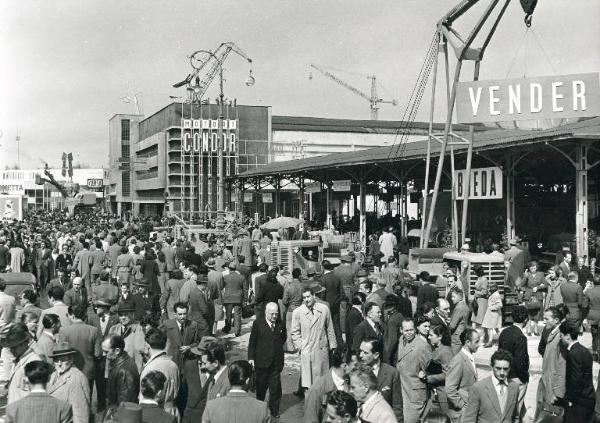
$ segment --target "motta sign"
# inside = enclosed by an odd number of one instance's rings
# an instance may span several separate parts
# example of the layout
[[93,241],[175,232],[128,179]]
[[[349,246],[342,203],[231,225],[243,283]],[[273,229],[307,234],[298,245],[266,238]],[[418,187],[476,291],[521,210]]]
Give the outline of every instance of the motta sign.
[[188,154],[195,153],[217,153],[221,147],[224,153],[234,154],[237,150],[237,131],[238,125],[237,120],[222,120],[222,142],[219,142],[218,132],[219,126],[219,120],[211,119],[182,119],[182,128],[181,147],[183,152]]
[[243,201],[246,203],[250,203],[253,202],[253,193],[251,192],[245,192],[243,197]]
[[272,193],[263,193],[262,196],[262,202],[265,203],[273,203],[273,198]]
[[456,98],[457,122],[462,123],[479,123],[524,120],[551,119],[590,117],[600,115],[600,85],[598,72],[582,74],[502,80],[459,82],[457,87]]
[[[503,195],[503,175],[501,167],[483,168],[471,169],[471,177],[470,184],[469,199],[501,199]],[[464,200],[465,194],[467,187],[467,181],[466,170],[455,170],[454,176],[455,186],[454,199],[459,200]]]
[[351,189],[351,180],[339,180],[337,181],[332,181],[332,190],[338,192],[344,191],[344,192],[352,190]]
[[321,192],[321,184],[317,182],[313,183],[310,183],[305,185],[305,193],[309,193],[307,194]]

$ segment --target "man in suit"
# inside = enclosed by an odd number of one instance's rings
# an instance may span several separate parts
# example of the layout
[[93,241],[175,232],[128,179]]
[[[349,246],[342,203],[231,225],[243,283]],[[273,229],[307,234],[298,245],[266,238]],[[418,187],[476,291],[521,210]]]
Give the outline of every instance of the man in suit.
[[247,383],[252,373],[252,366],[246,361],[240,360],[232,363],[229,367],[228,378],[231,388],[229,392],[224,396],[208,401],[202,419],[202,423],[268,423],[271,419],[267,405],[263,402],[249,396],[246,390]]
[[398,341],[401,331],[402,322],[405,317],[400,310],[400,301],[397,295],[392,294],[386,298],[383,306],[385,326],[383,337],[384,341],[384,354],[382,358],[383,362],[395,367],[397,362]]
[[103,269],[103,267],[107,261],[107,255],[102,246],[102,242],[98,239],[95,244],[95,249],[90,252],[90,282],[95,285],[100,273]]
[[557,307],[549,307],[544,313],[544,327],[550,330],[543,355],[542,370],[537,392],[537,405],[538,405],[534,419],[536,422],[542,404],[556,404],[563,400],[565,396],[565,382],[566,362],[561,347],[559,327],[563,316]]
[[117,311],[119,318],[119,323],[113,326],[109,330],[109,335],[117,335],[121,337],[125,344],[124,349],[134,361],[136,364],[138,371],[141,371],[143,360],[143,353],[145,349],[144,333],[142,326],[137,323],[134,323],[134,317],[135,309],[126,303],[121,303],[117,305]]
[[121,336],[110,334],[102,343],[102,349],[109,363],[109,371],[107,379],[107,407],[106,416],[110,416],[115,414],[116,410],[121,402],[137,402],[139,393],[139,373],[135,361],[128,354],[125,349],[125,342]]
[[237,258],[237,265],[236,270],[246,279],[246,283],[249,287],[251,280],[251,276],[252,272],[251,268],[247,263],[247,261],[250,262],[250,260],[246,260],[246,256],[242,255],[238,255]]
[[52,364],[52,360],[50,357],[54,347],[57,343],[59,334],[61,327],[60,320],[58,316],[54,314],[46,314],[41,321],[41,325],[43,328],[42,334],[38,338],[34,346],[34,349],[36,353],[43,357],[44,360]]
[[518,421],[518,412],[517,408],[519,389],[515,383],[508,381],[508,375],[511,367],[512,357],[509,352],[502,350],[498,350],[491,356],[492,375],[474,384],[469,392],[468,402],[463,415],[462,423],[513,423]]
[[55,398],[69,403],[72,407],[74,423],[89,423],[91,414],[91,392],[89,383],[87,378],[74,364],[74,357],[78,352],[66,342],[62,342],[56,346],[51,354],[54,364],[55,370],[50,377],[47,392]]
[[423,307],[425,303],[429,302],[434,305],[439,297],[439,293],[436,287],[431,284],[430,278],[430,274],[426,271],[422,271],[419,275],[419,280],[421,284],[417,291],[417,297],[416,314],[417,316],[423,313]]
[[222,292],[224,284],[222,272],[215,270],[216,263],[214,258],[210,258],[206,264],[209,270],[207,275],[208,283],[207,289],[209,290],[210,297],[213,301],[214,310],[213,317],[214,320],[209,328],[210,335],[216,333],[218,320],[222,319],[222,310],[223,306],[222,299]]
[[451,343],[452,351],[456,354],[462,348],[461,335],[470,324],[470,320],[471,312],[469,307],[463,299],[464,295],[462,290],[455,288],[451,290],[451,299],[455,306],[449,322],[448,327],[451,337]]
[[392,408],[398,421],[403,421],[403,415],[402,392],[399,373],[396,368],[382,361],[382,357],[384,349],[382,340],[372,338],[363,340],[360,345],[359,352],[360,360],[365,364],[371,367],[377,379],[377,389]]
[[110,284],[110,274],[107,272],[101,272],[99,275],[100,284],[91,287],[92,297],[92,301],[101,300],[110,304],[111,306],[116,304],[118,300],[119,296],[119,289],[117,286]]
[[266,282],[268,274],[268,266],[264,263],[259,264],[258,272],[254,276],[255,309],[256,318],[258,319],[263,314],[264,308],[264,304],[258,302],[258,297],[262,289]]
[[468,328],[461,333],[462,349],[456,353],[450,362],[445,381],[445,389],[448,400],[448,417],[452,423],[458,423],[460,422],[469,397],[469,390],[477,381],[477,370],[474,359],[474,355],[480,345],[480,335],[477,330]]
[[251,331],[248,347],[248,361],[256,368],[256,398],[264,402],[267,389],[269,390],[269,409],[273,417],[279,418],[279,406],[282,394],[281,381],[281,375],[284,365],[284,354],[283,347],[287,338],[286,328],[279,318],[279,308],[277,303],[271,302],[265,305],[265,317],[254,321]]
[[207,345],[201,352],[201,369],[210,375],[206,383],[208,384],[207,399],[208,401],[225,396],[231,387],[228,377],[228,367],[226,363],[225,351],[222,345],[216,341]]
[[513,309],[512,314],[513,324],[504,329],[501,333],[498,340],[498,348],[508,351],[513,357],[509,375],[509,380],[515,383],[519,388],[518,406],[517,411],[521,422],[526,413],[524,400],[529,380],[529,358],[527,344],[527,338],[524,333],[524,329],[527,325],[528,321],[528,312],[525,306],[519,305]]
[[351,345],[353,337],[354,332],[357,326],[364,320],[363,309],[363,305],[366,300],[366,295],[361,292],[357,292],[352,296],[351,303],[351,307],[346,315],[345,330],[345,334],[346,338],[345,340],[347,345]]
[[563,252],[563,259],[559,264],[559,268],[561,269],[562,273],[562,274],[565,278],[571,271],[575,269],[575,267],[572,258],[572,253],[567,250]]
[[196,322],[203,332],[206,335],[210,334],[213,326],[214,318],[214,302],[208,289],[208,280],[206,274],[198,274],[196,280],[196,287],[192,288],[190,291],[188,302],[189,308],[188,318],[191,320]]
[[445,328],[449,333],[448,325],[450,321],[450,304],[446,299],[442,298],[438,298],[436,301],[436,306],[433,315],[430,320],[431,320],[431,328],[438,326]]
[[386,284],[385,280],[378,276],[373,276],[376,282],[376,287],[372,287],[373,291],[369,294],[367,296],[366,302],[375,302],[378,306],[383,307],[383,305],[388,296],[393,294],[388,292],[386,288]]
[[135,314],[135,319],[139,322],[144,316],[156,316],[160,315],[159,294],[155,293],[149,293],[148,290],[150,284],[147,279],[143,278],[135,281],[134,284],[137,288],[137,292],[132,295],[136,309]]
[[162,246],[161,250],[165,256],[166,266],[167,272],[173,272],[176,268],[175,254],[175,250],[171,245],[173,241],[171,237],[167,237],[164,242]]
[[585,311],[588,307],[588,297],[584,294],[581,286],[578,282],[578,274],[574,271],[568,272],[567,283],[563,282],[560,288],[564,304],[569,308],[569,314],[567,318],[575,322],[581,327],[584,309]]
[[[256,302],[261,308],[259,316],[264,316],[264,309],[267,303],[272,302],[278,303],[279,301],[283,299],[284,291],[284,287],[277,279],[277,269],[271,269],[267,275],[266,280],[262,281],[261,283],[259,292],[256,298]],[[285,284],[291,283],[290,281]]]
[[27,364],[24,370],[31,393],[25,397],[17,401],[8,404],[6,410],[5,423],[12,423],[31,422],[42,423],[73,423],[73,414],[70,404],[53,397],[46,392],[46,387],[50,378],[51,368],[48,363],[41,361],[32,361]]
[[326,289],[324,300],[329,303],[332,322],[337,344],[341,346],[343,342],[340,320],[340,306],[341,302],[344,297],[344,293],[341,280],[333,271],[334,269],[333,264],[328,260],[323,260],[322,265],[324,272],[323,276],[321,278],[321,283]]
[[224,333],[229,333],[231,329],[232,314],[233,312],[234,328],[235,336],[241,336],[241,309],[244,302],[247,297],[248,283],[247,279],[237,271],[235,262],[231,262],[229,265],[229,274],[224,276],[224,288],[222,298],[226,311],[225,324],[223,330]]
[[140,405],[142,408],[142,421],[145,423],[177,423],[177,417],[162,409],[160,405],[162,401],[164,386],[168,379],[161,371],[156,370],[148,372],[141,377],[140,394]]
[[336,391],[327,396],[327,402],[325,412],[325,422],[333,422],[356,423],[361,422],[357,416],[358,414],[358,405],[353,396],[346,392],[342,391]]
[[593,384],[592,367],[593,361],[592,356],[586,347],[582,346],[578,341],[579,331],[579,324],[568,320],[560,324],[559,329],[562,345],[566,353],[566,363],[565,400],[566,404],[565,415],[565,422],[590,422],[593,416],[596,402],[596,398]]
[[[95,310],[95,313],[88,314],[88,323],[97,328],[100,334],[100,339],[104,339],[109,333],[112,327],[119,324],[119,320],[118,316],[110,313],[111,304],[101,299],[99,299],[94,301],[93,305]],[[97,408],[99,412],[103,411],[105,409],[106,399],[106,380],[105,376],[106,362],[105,357],[100,357],[96,360],[95,367],[96,372],[94,377],[97,395]]]
[[72,281],[72,285],[71,289],[67,290],[64,295],[64,302],[68,307],[73,305],[80,304],[87,310],[88,306],[88,293],[87,289],[83,286],[83,281],[81,277],[77,277]]
[[[71,322],[68,316],[68,306],[63,302],[64,294],[64,290],[59,287],[53,287],[48,290],[48,302],[50,303],[51,307],[47,309],[43,310],[40,316],[41,321],[46,314],[54,314],[59,316],[62,328],[69,326]],[[37,333],[37,337],[39,338],[43,329],[43,325],[39,325]]]
[[330,370],[322,376],[318,377],[307,392],[304,403],[304,408],[303,423],[321,423],[323,416],[323,399],[331,393],[335,391],[340,391],[349,392],[350,388],[347,378],[352,368],[350,364],[351,358],[346,355],[344,349],[339,348],[331,351]]
[[393,409],[383,396],[377,389],[378,383],[377,378],[370,366],[362,364],[351,372],[350,377],[350,391],[356,400],[360,405],[360,416],[364,421],[382,423],[396,423],[397,421]]
[[364,310],[366,317],[355,329],[350,339],[347,339],[347,343],[351,346],[351,351],[358,354],[360,349],[360,346],[363,340],[370,338],[381,340],[383,340],[383,328],[381,324],[382,316],[381,310],[377,304],[371,302],[366,304]]
[[73,268],[77,270],[80,276],[83,279],[86,286],[90,286],[91,275],[90,272],[91,258],[89,248],[89,243],[85,241],[82,244],[83,248],[75,254],[73,265]]
[[329,367],[329,350],[337,348],[337,345],[331,315],[327,306],[318,302],[312,287],[305,287],[302,291],[303,304],[294,310],[292,314],[292,339],[295,347],[300,351],[302,388],[309,388],[316,378],[326,373]]
[[[180,385],[180,373],[177,366],[166,353],[167,336],[161,331],[157,329],[151,328],[146,334],[145,340],[148,348],[147,360],[140,374],[140,378],[143,386],[143,379],[152,372],[159,372],[167,378],[162,384],[161,382],[160,397],[157,402],[164,410],[174,418],[178,419],[180,415],[175,403],[178,393]],[[140,400],[141,403],[145,393],[142,389]],[[154,395],[149,398],[154,399]]]
[[600,351],[600,278],[594,278],[594,286],[586,291],[585,294],[588,300],[589,307],[589,311],[587,316],[587,320],[590,326],[590,330],[592,337],[592,353],[594,360],[599,361]]
[[415,320],[411,319],[405,319],[402,323],[402,335],[399,342],[397,362],[397,369],[399,370],[402,389],[404,423],[417,423],[423,418],[426,407],[427,399],[427,385],[424,378],[432,356],[431,346],[420,336],[416,334]]
[[188,378],[198,372],[198,362],[196,358],[190,350],[198,344],[203,336],[206,332],[194,321],[188,320],[188,312],[189,308],[187,303],[177,302],[173,307],[176,317],[166,321],[161,329],[167,336],[167,354],[179,368],[181,384],[176,401],[177,408],[182,414],[186,407],[188,395]]

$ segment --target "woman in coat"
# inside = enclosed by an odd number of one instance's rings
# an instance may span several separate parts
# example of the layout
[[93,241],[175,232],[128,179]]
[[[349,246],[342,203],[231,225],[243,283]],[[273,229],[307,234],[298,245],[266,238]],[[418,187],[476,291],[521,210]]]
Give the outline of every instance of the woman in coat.
[[488,340],[484,347],[492,347],[494,336],[502,326],[502,298],[495,283],[490,283],[488,288],[489,288],[490,295],[487,301],[487,309],[481,326],[485,329],[487,338]]
[[474,269],[474,273],[478,278],[475,284],[475,289],[474,296],[477,302],[477,313],[473,321],[475,328],[481,327],[488,305],[488,299],[489,293],[488,288],[489,282],[487,278],[484,274],[484,269],[480,266],[476,266]]
[[536,261],[531,261],[524,275],[524,279],[523,286],[525,290],[525,296],[526,306],[528,310],[529,320],[527,328],[527,335],[529,336],[533,333],[539,337],[538,322],[543,319],[543,311],[542,305],[544,298],[544,292],[539,290],[539,287],[543,285],[545,281],[544,273],[538,270],[538,265]]
[[158,265],[156,261],[156,256],[152,250],[148,249],[145,253],[144,258],[141,262],[141,268],[140,270],[144,277],[149,283],[149,290],[151,294],[161,295],[161,290],[158,281],[158,275],[160,272]]
[[433,351],[432,354],[432,359],[427,369],[427,383],[430,391],[428,409],[435,405],[446,415],[448,410],[448,402],[445,387],[445,381],[450,362],[454,355],[451,348],[451,338],[447,329],[443,326],[435,326],[430,330],[428,339]]
[[550,268],[544,284],[538,287],[538,292],[541,288],[546,291],[546,296],[544,302],[544,311],[553,306],[557,306],[563,302],[561,291],[561,284],[565,281],[562,276],[562,272],[559,266],[554,266]]

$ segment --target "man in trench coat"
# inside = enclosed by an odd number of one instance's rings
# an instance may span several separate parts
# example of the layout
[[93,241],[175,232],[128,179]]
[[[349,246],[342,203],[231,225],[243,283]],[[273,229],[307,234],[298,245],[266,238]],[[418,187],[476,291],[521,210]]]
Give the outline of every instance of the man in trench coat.
[[329,371],[329,351],[337,347],[336,339],[331,314],[327,306],[317,302],[313,289],[306,287],[302,291],[303,304],[293,311],[291,334],[294,345],[300,352],[301,362],[301,379],[303,388],[309,388],[317,377],[324,375]]

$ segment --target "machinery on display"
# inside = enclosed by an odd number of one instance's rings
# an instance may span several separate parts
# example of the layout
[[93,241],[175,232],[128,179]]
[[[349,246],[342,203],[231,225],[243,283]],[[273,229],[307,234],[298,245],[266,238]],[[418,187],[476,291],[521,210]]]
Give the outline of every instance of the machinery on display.
[[289,269],[300,268],[306,274],[310,269],[320,274],[321,270],[320,264],[323,260],[323,248],[320,240],[285,240],[281,241],[273,241],[270,245],[269,249],[271,265],[282,265]]

